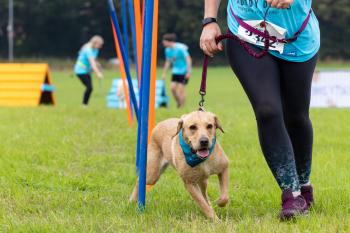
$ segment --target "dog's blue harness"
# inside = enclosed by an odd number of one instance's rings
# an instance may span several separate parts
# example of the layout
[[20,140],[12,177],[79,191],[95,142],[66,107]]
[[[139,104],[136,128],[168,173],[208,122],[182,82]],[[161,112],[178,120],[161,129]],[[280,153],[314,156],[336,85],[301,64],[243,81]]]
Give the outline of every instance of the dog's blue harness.
[[216,137],[214,137],[212,144],[212,145],[209,149],[209,154],[207,157],[203,158],[199,157],[197,154],[193,154],[191,150],[191,147],[183,140],[182,128],[179,133],[179,142],[185,157],[186,162],[189,166],[194,167],[198,165],[208,159],[213,151],[216,144]]

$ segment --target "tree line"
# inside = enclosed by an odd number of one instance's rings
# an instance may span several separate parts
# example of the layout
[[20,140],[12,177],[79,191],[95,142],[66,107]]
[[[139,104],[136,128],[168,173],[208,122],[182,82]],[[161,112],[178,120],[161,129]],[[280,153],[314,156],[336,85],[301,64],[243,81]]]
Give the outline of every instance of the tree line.
[[[105,39],[105,45],[100,55],[105,58],[114,57],[115,53],[107,3],[103,0],[27,0],[25,1],[14,1],[15,57],[45,57],[74,58],[82,44],[86,42],[93,34],[101,34]],[[350,47],[348,41],[350,37],[350,7],[349,0],[318,0],[313,2],[313,8],[320,22],[322,43],[320,54],[321,59],[350,59]],[[189,45],[191,54],[197,60],[202,57],[202,53],[198,46],[198,42],[201,31],[201,20],[203,16],[203,7],[204,1],[172,0],[159,0],[159,39],[165,32],[176,32],[180,41]],[[0,0],[0,59],[7,59],[7,34],[8,0]],[[226,28],[226,8],[227,0],[222,0],[219,21],[224,32]],[[159,55],[160,59],[164,58],[162,44],[159,42]],[[120,8],[120,1],[115,1],[118,12]],[[253,0],[237,0],[239,1],[248,2]],[[130,37],[130,49],[132,48]]]

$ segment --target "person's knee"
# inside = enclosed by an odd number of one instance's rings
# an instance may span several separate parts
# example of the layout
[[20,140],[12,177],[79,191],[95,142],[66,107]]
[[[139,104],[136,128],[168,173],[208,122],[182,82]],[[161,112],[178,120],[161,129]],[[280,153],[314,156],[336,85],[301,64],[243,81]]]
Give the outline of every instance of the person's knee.
[[174,83],[173,86],[172,84],[170,88],[172,92],[175,92],[177,89],[177,87]]
[[262,122],[267,122],[275,120],[283,117],[282,110],[276,106],[272,104],[267,103],[265,104],[261,104],[255,108],[255,113],[257,121]]
[[310,124],[311,122],[308,114],[306,113],[298,113],[296,114],[286,114],[285,119],[286,125],[290,126],[291,127],[304,127]]
[[88,86],[86,89],[86,90],[88,93],[92,93],[93,91],[93,87],[92,86]]

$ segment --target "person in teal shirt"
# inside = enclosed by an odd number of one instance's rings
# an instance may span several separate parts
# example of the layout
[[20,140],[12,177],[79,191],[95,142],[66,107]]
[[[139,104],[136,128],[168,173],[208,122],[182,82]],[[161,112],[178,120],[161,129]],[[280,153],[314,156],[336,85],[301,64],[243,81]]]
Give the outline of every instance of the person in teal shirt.
[[[226,41],[226,51],[232,69],[236,75],[249,99],[255,114],[261,148],[266,161],[276,181],[282,192],[282,206],[280,214],[280,218],[284,220],[290,219],[297,215],[306,214],[314,202],[313,191],[310,181],[313,138],[313,131],[309,113],[312,78],[317,61],[317,56],[320,46],[320,33],[318,21],[314,13],[311,9],[312,0],[263,0],[245,1],[229,0],[227,7],[227,22],[230,33],[236,36],[236,40],[231,39]],[[211,56],[224,49],[223,43],[216,44],[215,38],[222,33],[216,21],[220,0],[205,0],[205,11],[200,46],[204,53]],[[280,42],[270,42],[268,52],[262,58],[258,59],[252,56],[253,52],[260,53],[264,44],[264,38],[256,32],[268,30],[269,35],[278,38]],[[283,40],[291,38],[297,34],[297,40]],[[250,50],[242,47],[243,42]]]
[[74,67],[74,71],[76,75],[82,83],[86,88],[83,97],[83,104],[84,106],[88,105],[89,99],[91,94],[93,90],[91,75],[92,71],[94,71],[99,79],[102,79],[103,77],[100,64],[96,61],[99,51],[102,47],[104,42],[102,36],[95,35],[90,39],[88,43],[84,44],[80,50],[77,60]]
[[184,106],[186,99],[186,94],[185,87],[187,84],[191,74],[192,66],[192,60],[190,55],[188,51],[188,47],[182,43],[176,42],[176,34],[172,33],[168,34],[164,34],[162,42],[165,49],[165,57],[166,59],[163,70],[162,78],[164,81],[166,77],[166,73],[170,66],[172,66],[172,71],[171,90],[174,97],[177,103],[177,107],[181,107]]
[[[229,0],[227,10],[228,14],[227,21],[230,31],[236,35],[239,35],[239,24],[233,16],[231,10],[240,18],[243,19],[263,20],[265,13],[267,12],[266,20],[271,23],[280,27],[286,30],[285,38],[291,38],[295,32],[298,31],[303,22],[308,15],[311,8],[312,0],[294,1],[293,5],[290,8],[283,10],[277,8],[269,7],[266,1],[252,1],[250,4],[249,1],[238,3],[234,0]],[[320,47],[320,34],[318,21],[313,11],[311,14],[308,24],[301,34],[295,42],[283,45],[283,51],[270,50],[271,54],[277,57],[288,61],[297,62],[303,62],[312,58],[318,51]]]

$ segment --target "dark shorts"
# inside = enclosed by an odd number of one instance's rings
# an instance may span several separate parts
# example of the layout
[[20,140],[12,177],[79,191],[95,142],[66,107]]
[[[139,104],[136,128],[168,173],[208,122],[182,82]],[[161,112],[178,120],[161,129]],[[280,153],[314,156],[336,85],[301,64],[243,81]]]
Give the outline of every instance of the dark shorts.
[[179,75],[173,74],[172,76],[172,80],[170,81],[174,82],[179,83],[186,85],[188,83],[188,79],[185,78],[185,75]]

